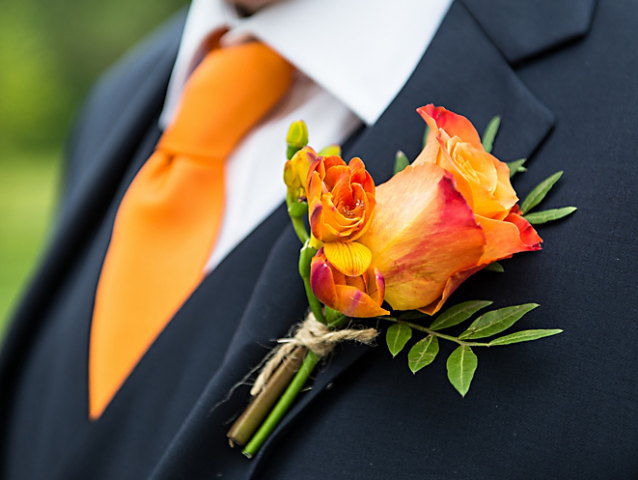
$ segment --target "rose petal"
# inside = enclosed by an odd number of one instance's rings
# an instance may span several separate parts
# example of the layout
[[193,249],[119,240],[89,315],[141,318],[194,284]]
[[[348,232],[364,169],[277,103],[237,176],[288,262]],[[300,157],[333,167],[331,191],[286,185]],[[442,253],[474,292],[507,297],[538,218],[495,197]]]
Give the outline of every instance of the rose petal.
[[452,175],[436,165],[428,164],[410,166],[387,182],[377,188],[375,217],[368,231],[359,241],[370,248],[373,257],[372,261],[384,277],[386,290],[385,299],[394,309],[405,310],[420,308],[433,302],[441,296],[448,279],[455,274],[478,265],[485,248],[486,237],[476,220],[467,202],[456,188]]
[[476,219],[484,230],[487,240],[487,246],[483,255],[480,261],[480,265],[486,265],[495,261],[506,258],[510,258],[513,254],[525,251],[533,251],[542,249],[540,245],[542,241],[533,228],[525,219],[516,214],[510,213],[504,221],[490,219],[476,214]]
[[519,215],[520,209],[517,208],[517,212],[512,211],[506,218],[505,221],[513,223],[517,226],[520,234],[520,239],[523,244],[534,250],[539,250],[541,249],[540,245],[543,241],[531,224],[526,219]]
[[472,124],[467,118],[449,111],[443,107],[436,107],[432,104],[424,106],[417,109],[417,111],[428,124],[432,132],[442,129],[451,137],[457,136],[461,138],[463,142],[468,142],[478,149],[484,150],[478,133]]
[[465,280],[475,273],[483,269],[485,265],[477,267],[475,267],[455,274],[447,281],[440,297],[425,307],[418,310],[429,315],[433,315],[441,309],[445,302]]
[[[514,189],[511,184],[509,166],[505,163],[500,161],[495,157],[491,156],[496,168],[498,180],[494,194],[504,208],[508,210],[512,208],[518,201],[518,197]],[[501,218],[495,217],[499,219]]]
[[461,141],[459,137],[453,137],[449,143],[449,148],[458,165],[462,163],[466,165],[468,175],[476,178],[485,190],[492,194],[496,188],[498,180],[497,172],[495,166],[492,155],[476,148],[469,143]]

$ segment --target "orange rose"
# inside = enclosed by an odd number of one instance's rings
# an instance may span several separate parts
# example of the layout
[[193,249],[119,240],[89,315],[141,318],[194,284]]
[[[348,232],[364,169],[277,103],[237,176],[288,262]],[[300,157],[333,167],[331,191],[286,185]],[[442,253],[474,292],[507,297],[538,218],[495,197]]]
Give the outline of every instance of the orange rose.
[[477,132],[471,123],[464,117],[453,113],[442,107],[435,107],[430,104],[417,110],[429,125],[430,131],[426,146],[413,164],[433,163],[443,168],[452,174],[456,180],[457,188],[465,198],[476,215],[503,220],[518,200],[510,181],[510,174],[508,166],[484,150]]
[[[438,165],[452,174],[456,182],[456,187],[466,200],[487,237],[487,246],[480,264],[488,264],[499,259],[508,258],[515,253],[527,250],[538,250],[542,241],[528,222],[512,210],[518,199],[510,181],[509,166],[484,150],[477,132],[469,120],[442,107],[434,107],[432,104],[416,109],[429,125],[430,131],[425,148],[415,161],[414,165],[430,163]],[[522,235],[521,230],[523,222],[529,235]]]
[[306,184],[306,191],[309,210],[310,225],[313,236],[321,242],[349,242],[355,240],[365,233],[373,216],[376,204],[375,197],[375,185],[369,173],[365,170],[365,166],[359,158],[353,158],[348,165],[338,156],[319,157],[310,168]]

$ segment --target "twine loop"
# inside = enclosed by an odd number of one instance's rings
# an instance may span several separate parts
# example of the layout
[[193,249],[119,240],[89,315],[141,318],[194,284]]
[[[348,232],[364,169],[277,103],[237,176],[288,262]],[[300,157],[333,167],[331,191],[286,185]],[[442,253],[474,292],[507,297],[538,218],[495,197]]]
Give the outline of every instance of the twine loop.
[[253,397],[261,392],[272,375],[285,358],[296,348],[300,346],[306,347],[313,352],[320,358],[326,357],[333,351],[336,345],[345,341],[354,341],[368,345],[372,344],[379,332],[373,328],[360,329],[356,328],[349,328],[337,330],[331,330],[324,324],[316,320],[311,311],[304,321],[296,326],[290,338],[278,339],[279,345],[270,353],[269,357],[256,380],[250,392]]

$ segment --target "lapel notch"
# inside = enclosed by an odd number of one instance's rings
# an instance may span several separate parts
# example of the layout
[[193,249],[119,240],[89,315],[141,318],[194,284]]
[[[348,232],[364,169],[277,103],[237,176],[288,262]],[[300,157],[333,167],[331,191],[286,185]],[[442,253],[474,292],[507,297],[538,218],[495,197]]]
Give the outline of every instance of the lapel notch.
[[490,1],[480,0],[461,0],[510,63],[514,64],[561,46],[586,35],[590,28],[597,0],[494,0]]
[[403,150],[411,161],[421,152],[425,123],[416,112],[417,107],[432,103],[468,117],[482,134],[492,116],[501,115],[502,121],[494,148],[494,154],[505,162],[530,157],[555,124],[554,115],[534,96],[518,77],[509,64],[462,3],[457,1],[453,4],[428,49],[412,75],[397,97],[374,126],[367,129],[345,154],[361,157],[378,184],[390,179],[396,150]]

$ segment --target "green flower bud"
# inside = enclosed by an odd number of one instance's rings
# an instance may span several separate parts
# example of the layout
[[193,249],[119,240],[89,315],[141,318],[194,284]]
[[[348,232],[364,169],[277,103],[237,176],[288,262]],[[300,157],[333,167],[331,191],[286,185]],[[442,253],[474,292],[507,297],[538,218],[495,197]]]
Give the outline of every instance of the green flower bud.
[[289,128],[286,139],[287,147],[287,158],[291,159],[296,152],[308,144],[308,132],[306,124],[303,120],[293,121]]
[[320,150],[318,154],[320,156],[341,156],[341,148],[339,145],[333,144],[334,145],[329,145]]

